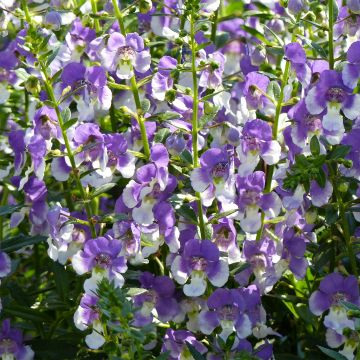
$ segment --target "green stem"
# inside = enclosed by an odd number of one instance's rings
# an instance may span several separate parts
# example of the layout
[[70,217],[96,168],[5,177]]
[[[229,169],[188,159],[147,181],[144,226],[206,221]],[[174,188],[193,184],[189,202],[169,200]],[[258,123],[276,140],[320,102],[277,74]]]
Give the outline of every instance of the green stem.
[[[7,203],[9,192],[9,191],[6,185],[4,183],[2,190],[2,195],[1,199],[0,206],[5,206]],[[0,216],[0,241],[2,241],[4,237],[3,230],[3,225],[4,217],[2,216]],[[1,243],[0,245],[1,247]]]
[[[276,107],[274,120],[272,130],[272,136],[273,140],[277,140],[279,123],[279,119],[282,111],[283,106],[283,102],[285,94],[285,88],[288,82],[290,73],[290,63],[291,62],[287,61],[285,67],[283,75],[281,79],[281,87],[279,96]],[[271,185],[275,168],[275,165],[271,165],[266,167],[267,171],[266,172],[266,179],[264,193],[268,193],[271,192]],[[261,218],[261,227],[257,233],[256,240],[260,240],[261,239],[264,227],[265,215],[262,211]],[[293,31],[291,42],[294,42],[296,38],[296,28]],[[298,14],[296,22],[298,22],[300,18],[301,13]]]
[[84,202],[84,204],[92,235],[95,239],[96,235],[96,231],[94,225],[92,221],[92,213],[90,204],[87,200],[87,196],[83,187],[80,179],[79,172],[76,165],[75,160],[66,131],[64,128],[64,122],[58,105],[56,99],[53,88],[50,81],[46,71],[46,68],[43,62],[39,60],[39,62],[43,76],[45,87],[50,100],[53,102],[64,141],[68,157],[72,168],[72,172],[74,177],[81,197]]
[[28,112],[29,108],[29,94],[25,87],[24,89],[24,119],[27,125],[28,123],[29,125],[29,116]]
[[329,33],[328,31],[329,37],[328,39],[329,43],[329,67],[330,69],[334,69],[334,49],[333,36],[334,16],[334,0],[328,0],[328,5],[329,29]]
[[[150,150],[145,124],[145,120],[142,114],[142,110],[140,98],[139,93],[139,88],[136,81],[135,75],[134,74],[130,80],[131,84],[131,88],[136,106],[137,112],[137,119],[140,129],[143,146],[144,150],[144,155],[148,160],[150,156]],[[116,0],[112,0],[115,15],[117,19],[122,35],[126,36],[126,31],[123,20],[123,16]]]
[[[190,24],[191,26],[190,37],[191,35],[192,67],[193,93],[193,103],[192,126],[192,137],[193,159],[193,167],[195,168],[199,167],[198,144],[198,111],[199,101],[198,86],[197,77],[196,58],[196,54],[197,48],[195,38],[195,25],[194,12],[192,12]],[[201,194],[196,191],[199,219],[199,225],[201,238],[205,240],[205,225],[204,221],[202,204],[201,199]]]
[[24,11],[26,21],[29,25],[31,28],[32,24],[31,17],[29,12],[27,4],[27,0],[23,0],[22,2],[22,6]]
[[[93,14],[96,15],[98,10],[97,9],[97,0],[91,0],[91,5]],[[99,19],[94,19],[95,29],[97,33],[100,31],[100,26]]]
[[211,33],[211,40],[215,45],[216,37],[217,28],[218,16],[219,10],[220,9],[216,10],[214,14],[213,13],[214,19],[212,24]]
[[338,186],[337,181],[338,177],[337,164],[335,169],[335,171],[330,163],[328,167],[330,172],[332,185],[333,185],[335,201],[338,205],[340,217],[342,224],[343,235],[345,242],[350,262],[351,267],[353,274],[357,276],[358,273],[355,254],[353,250],[348,222],[346,218],[346,210],[345,212],[346,207],[343,202],[342,197],[338,190]]

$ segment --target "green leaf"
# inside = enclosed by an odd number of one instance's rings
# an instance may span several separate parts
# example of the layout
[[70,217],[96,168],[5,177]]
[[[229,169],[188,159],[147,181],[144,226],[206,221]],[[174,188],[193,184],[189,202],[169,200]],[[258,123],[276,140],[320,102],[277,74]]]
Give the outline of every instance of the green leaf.
[[170,351],[165,351],[167,352],[162,353],[154,359],[157,360],[167,360],[170,354]]
[[141,101],[141,108],[143,113],[145,113],[149,111],[151,104],[149,100],[147,99],[145,99]]
[[52,271],[54,275],[57,291],[60,297],[64,302],[68,299],[69,287],[69,277],[67,272],[64,267],[57,262],[52,262],[51,265]]
[[252,35],[265,44],[269,46],[273,46],[272,42],[271,42],[265,37],[263,33],[260,32],[254,28],[250,27],[251,26],[242,25],[242,28],[248,33]]
[[11,214],[20,209],[24,206],[22,205],[6,205],[4,206],[0,206],[0,216],[2,216],[6,215]]
[[186,219],[196,224],[197,222],[197,217],[195,213],[194,209],[189,206],[184,204],[177,209],[176,210],[177,213]]
[[103,185],[98,188],[91,194],[90,199],[95,198],[95,197],[100,195],[108,191],[114,187],[115,185],[116,187],[116,183],[108,183]]
[[215,223],[220,219],[229,216],[239,210],[237,209],[233,209],[231,210],[230,210],[216,214],[211,218],[209,222],[211,223]]
[[323,169],[321,168],[319,168],[319,171],[315,179],[317,183],[318,183],[321,188],[324,188],[326,184],[326,175]]
[[65,108],[61,113],[62,119],[64,123],[68,122],[71,118],[71,110],[69,108]]
[[186,340],[186,344],[191,354],[195,360],[206,360],[206,358],[192,345],[188,342]]
[[60,49],[60,47],[57,48],[51,52],[51,53],[47,58],[46,62],[46,66],[48,67],[56,57]]
[[28,236],[20,235],[18,236],[4,240],[1,245],[1,250],[9,253],[20,249],[26,246],[33,245],[39,243],[44,242],[48,239],[47,238],[46,236],[37,235],[33,236]]
[[68,121],[64,124],[64,130],[66,130],[70,128],[72,126],[76,124],[78,120],[75,118],[73,119],[72,119]]
[[311,138],[310,143],[310,148],[311,152],[314,156],[318,156],[320,153],[320,144],[318,139],[316,135],[315,135]]
[[163,128],[158,131],[157,132],[154,138],[154,141],[157,143],[164,143],[166,139],[170,134],[170,130],[167,128]]
[[323,346],[318,346],[319,349],[325,354],[331,358],[337,360],[347,360],[347,358],[336,351],[327,348],[321,347]]
[[128,288],[127,291],[127,295],[132,297],[138,295],[142,294],[148,291],[146,290],[148,289],[140,288]]
[[204,114],[199,120],[198,125],[200,129],[204,127],[207,123],[211,121],[216,117],[217,113],[217,111],[209,114]]
[[343,145],[336,147],[330,154],[329,159],[334,160],[338,159],[343,158],[349,153],[352,147],[350,146]]
[[24,306],[12,304],[4,307],[3,311],[6,315],[18,317],[22,319],[31,321],[35,322],[39,322],[43,323],[44,321],[47,322],[51,321],[51,318],[45,314],[36,309],[29,308]]
[[192,164],[193,162],[192,154],[187,150],[185,150],[180,153],[180,157],[184,162],[188,164]]

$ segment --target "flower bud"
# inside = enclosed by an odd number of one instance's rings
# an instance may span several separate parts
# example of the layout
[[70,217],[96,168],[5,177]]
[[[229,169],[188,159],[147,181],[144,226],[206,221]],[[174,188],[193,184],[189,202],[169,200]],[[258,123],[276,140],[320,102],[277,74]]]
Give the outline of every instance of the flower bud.
[[141,0],[139,3],[139,11],[144,14],[150,11],[151,10],[153,5],[151,0]]
[[35,95],[39,93],[41,91],[41,87],[40,82],[38,78],[34,76],[30,76],[25,82],[25,87],[28,92]]

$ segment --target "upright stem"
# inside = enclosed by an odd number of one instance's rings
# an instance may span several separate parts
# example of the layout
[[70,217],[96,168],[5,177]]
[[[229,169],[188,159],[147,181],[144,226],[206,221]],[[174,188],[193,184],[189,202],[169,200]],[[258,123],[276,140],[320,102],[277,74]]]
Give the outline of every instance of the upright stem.
[[[191,28],[190,32],[191,40],[192,62],[191,61],[192,67],[193,93],[193,103],[192,126],[192,136],[193,158],[193,167],[195,168],[199,167],[198,144],[198,109],[199,103],[198,84],[197,79],[196,58],[196,54],[197,48],[195,38],[195,25],[194,12],[192,12],[190,24]],[[203,215],[203,211],[200,192],[199,194],[197,191],[196,195],[198,198],[197,202],[198,206],[199,221],[200,233],[202,239],[205,239],[205,227]]]
[[46,90],[50,100],[54,103],[55,110],[64,141],[68,157],[72,168],[72,172],[76,182],[81,197],[84,202],[84,204],[91,231],[91,233],[94,238],[97,236],[96,231],[94,225],[92,221],[92,212],[90,204],[87,200],[87,196],[81,182],[78,169],[77,168],[68,137],[65,129],[64,128],[64,123],[54,92],[51,82],[48,77],[44,63],[40,59],[39,62],[43,77]]
[[334,0],[328,0],[328,7],[329,27],[328,31],[329,39],[328,37],[329,45],[329,67],[331,70],[334,69],[334,49],[333,36],[334,16]]
[[349,226],[348,222],[346,218],[345,208],[345,204],[343,202],[341,194],[339,194],[337,181],[338,177],[338,173],[337,164],[335,166],[335,170],[332,165],[333,164],[329,164],[330,178],[333,186],[334,192],[334,199],[338,206],[340,217],[342,224],[343,235],[345,242],[350,262],[351,267],[353,274],[357,276],[358,274],[356,260],[351,241]]
[[[91,5],[93,14],[96,15],[97,13],[97,0],[91,0]],[[94,20],[95,28],[96,32],[99,32],[100,30],[100,25],[99,20],[95,18]]]
[[217,27],[218,17],[219,9],[217,9],[214,13],[214,19],[212,24],[211,35],[211,40],[215,45],[216,37]]
[[[139,93],[139,89],[136,81],[135,74],[130,80],[131,84],[131,88],[133,95],[137,111],[137,119],[140,129],[143,146],[144,150],[144,155],[148,160],[150,156],[150,150],[145,124],[145,120],[142,113],[143,113],[140,100]],[[117,0],[111,0],[114,8],[114,12],[118,22],[120,30],[122,35],[126,36],[126,31],[123,20],[123,16],[119,7]]]
[[[0,206],[5,206],[7,203],[9,192],[9,191],[6,185],[4,184],[2,188],[2,195],[1,199]],[[0,216],[0,242],[3,240],[4,236],[3,229],[3,225],[4,217],[2,216]],[[1,242],[0,244],[0,249],[1,247]]]
[[[285,67],[283,75],[281,79],[281,87],[279,97],[277,101],[275,114],[274,121],[272,129],[272,136],[273,140],[277,140],[278,131],[279,123],[279,119],[282,111],[285,93],[285,88],[288,82],[290,73],[290,63],[291,62],[287,61]],[[275,168],[275,165],[267,166],[265,188],[263,193],[267,193],[271,192],[271,185],[274,172]],[[261,239],[264,227],[265,214],[262,211],[261,218],[261,227],[257,233],[256,240],[260,240]],[[296,31],[294,28],[293,32],[291,42],[294,42],[296,38]],[[301,12],[297,18],[297,22],[300,17]]]

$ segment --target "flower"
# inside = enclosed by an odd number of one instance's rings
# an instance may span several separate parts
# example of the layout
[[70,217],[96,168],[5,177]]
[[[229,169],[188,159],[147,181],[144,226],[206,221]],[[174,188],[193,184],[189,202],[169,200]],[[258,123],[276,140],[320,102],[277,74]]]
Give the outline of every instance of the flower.
[[342,306],[341,301],[346,301],[356,305],[360,305],[359,289],[356,277],[352,275],[345,277],[338,273],[331,273],[323,278],[320,284],[319,289],[312,294],[309,300],[309,306],[312,313],[318,316],[327,310],[330,310],[328,314],[324,319],[324,325],[328,328],[332,329],[341,336],[345,328],[355,329],[354,320],[350,320],[347,315],[345,308]]
[[30,346],[23,344],[23,337],[21,331],[10,327],[10,321],[11,320],[7,319],[2,321],[2,326],[0,332],[0,356],[4,359],[11,359],[13,358],[17,360],[32,360],[34,357],[34,353],[30,347]]
[[340,114],[340,110],[342,110],[345,116],[353,121],[358,115],[358,109],[360,105],[360,94],[352,94],[353,90],[343,83],[341,74],[333,70],[324,70],[321,74],[320,79],[314,87],[310,89],[305,99],[305,104],[310,114],[315,115],[321,114],[325,109],[327,113],[323,116],[322,123],[323,128],[329,131],[337,134],[340,141],[345,131],[343,122],[343,118]]
[[163,340],[162,352],[170,351],[169,358],[171,360],[189,360],[193,358],[187,346],[187,343],[191,344],[201,355],[207,352],[206,348],[203,344],[196,340],[195,336],[189,331],[183,330],[174,330],[170,328],[166,332],[165,336]]
[[[209,240],[190,239],[185,244],[182,254],[175,257],[171,265],[171,271],[175,280],[180,284],[184,285],[183,290],[185,295],[194,297],[202,295],[205,291],[207,286],[206,279],[208,279],[212,285],[219,287],[223,286],[227,282],[229,275],[229,270],[227,262],[219,257],[219,251],[216,245]],[[186,284],[189,278],[191,280],[190,284]]]
[[101,59],[103,65],[108,71],[115,72],[119,79],[130,79],[134,74],[133,70],[144,74],[150,67],[151,58],[149,51],[144,49],[144,40],[136,33],[130,33],[125,36],[117,32],[113,32],[108,39],[107,44],[100,52]]
[[86,273],[92,271],[92,277],[84,282],[84,288],[87,293],[93,289],[96,289],[97,283],[104,277],[114,281],[115,286],[122,287],[124,283],[124,279],[121,274],[127,270],[126,259],[120,255],[122,247],[121,242],[117,240],[104,237],[100,237],[93,239],[86,240],[83,250],[78,251],[72,258],[72,265],[77,274],[81,275]]

